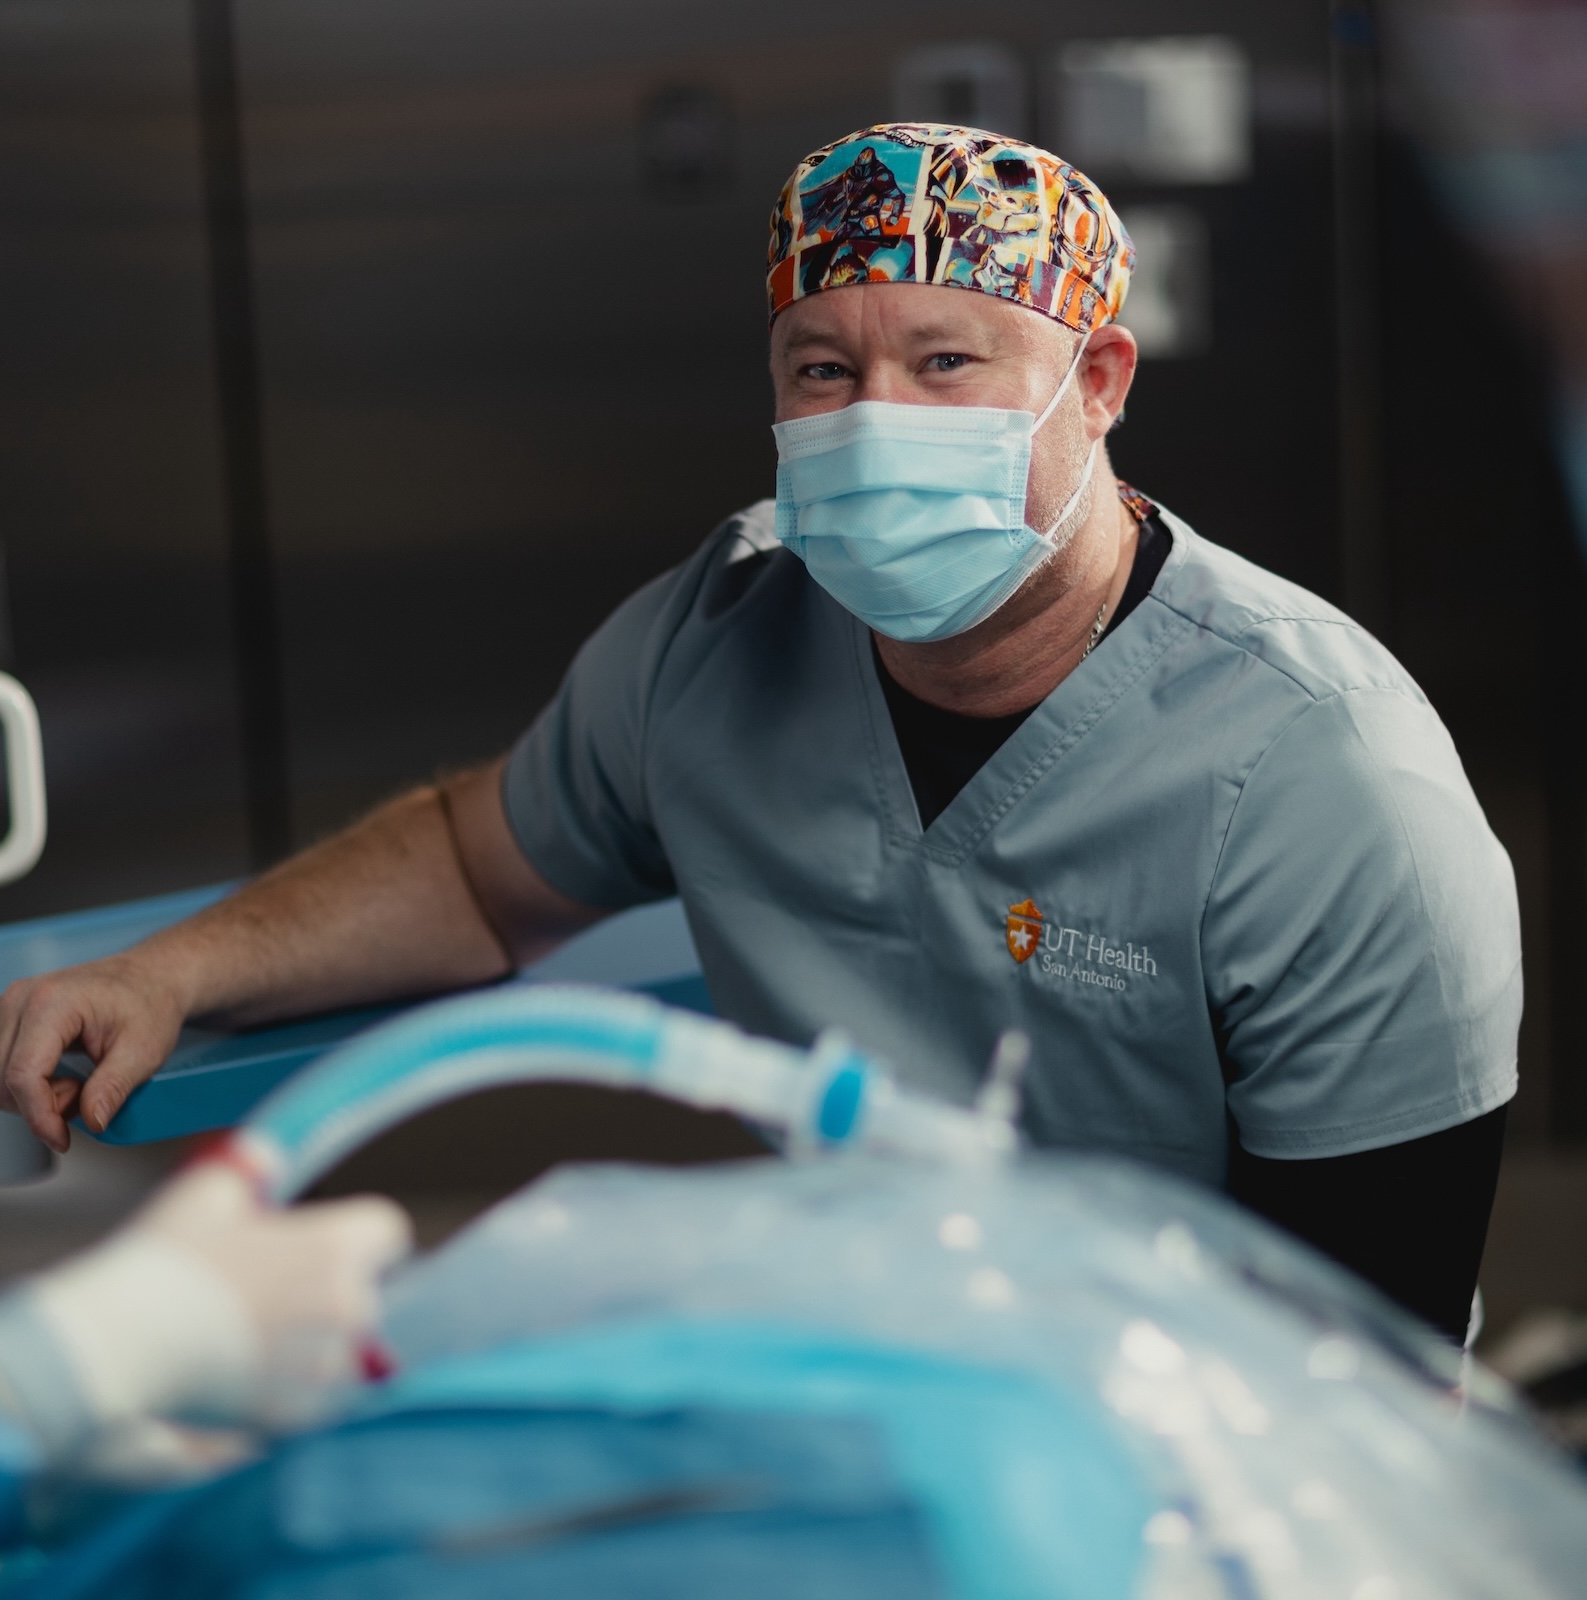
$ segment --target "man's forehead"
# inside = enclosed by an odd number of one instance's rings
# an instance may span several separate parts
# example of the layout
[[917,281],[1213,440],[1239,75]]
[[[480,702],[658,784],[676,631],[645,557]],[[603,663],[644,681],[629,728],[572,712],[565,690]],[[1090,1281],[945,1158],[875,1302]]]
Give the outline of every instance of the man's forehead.
[[945,286],[893,283],[846,286],[798,301],[779,316],[773,330],[773,344],[790,351],[815,343],[873,335],[912,342],[954,338],[1023,343],[1058,332],[1047,319],[991,297]]

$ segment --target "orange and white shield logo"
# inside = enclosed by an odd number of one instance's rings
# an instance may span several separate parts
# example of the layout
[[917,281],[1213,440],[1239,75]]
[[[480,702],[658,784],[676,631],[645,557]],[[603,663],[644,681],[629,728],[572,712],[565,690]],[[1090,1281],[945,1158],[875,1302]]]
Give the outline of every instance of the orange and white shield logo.
[[1006,939],[1008,951],[1017,963],[1023,963],[1033,954],[1041,942],[1043,917],[1032,899],[1009,906],[1006,924]]

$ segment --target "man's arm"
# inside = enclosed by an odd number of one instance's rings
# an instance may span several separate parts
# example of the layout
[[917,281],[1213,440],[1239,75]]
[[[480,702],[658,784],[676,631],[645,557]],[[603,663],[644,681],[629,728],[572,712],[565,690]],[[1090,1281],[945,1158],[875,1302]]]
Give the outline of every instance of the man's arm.
[[[439,786],[419,789],[387,804],[345,831],[280,865],[226,900],[114,957],[10,985],[0,1000],[0,1108],[18,1110],[43,1141],[62,1152],[70,1141],[65,1119],[77,1108],[89,1127],[102,1131],[132,1091],[162,1064],[189,1018],[229,1027],[459,987],[502,976],[603,915],[561,896],[528,865],[509,828],[501,798],[502,759]],[[83,1049],[97,1065],[86,1084],[52,1078],[64,1050]]]
[[1408,691],[1367,689],[1313,703],[1269,743],[1242,783],[1208,902],[1203,938],[1209,994],[1226,1065],[1228,1105],[1241,1145],[1230,1166],[1234,1196],[1346,1264],[1455,1337],[1463,1333],[1494,1192],[1506,1103],[1514,1092],[1521,995],[1519,924],[1513,878],[1437,717]]
[[1254,1156],[1236,1144],[1231,1153],[1229,1188],[1232,1197],[1339,1261],[1458,1342],[1465,1336],[1498,1178],[1507,1108],[1501,1108],[1444,1131],[1380,1149],[1329,1158],[1284,1160]]

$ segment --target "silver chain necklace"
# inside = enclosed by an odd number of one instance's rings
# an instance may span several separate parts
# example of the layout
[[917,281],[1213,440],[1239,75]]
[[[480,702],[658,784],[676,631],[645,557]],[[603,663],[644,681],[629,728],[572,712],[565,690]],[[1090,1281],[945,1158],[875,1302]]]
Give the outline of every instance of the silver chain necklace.
[[1095,619],[1086,645],[1082,653],[1081,660],[1086,659],[1100,640],[1104,632],[1108,609],[1105,601]]

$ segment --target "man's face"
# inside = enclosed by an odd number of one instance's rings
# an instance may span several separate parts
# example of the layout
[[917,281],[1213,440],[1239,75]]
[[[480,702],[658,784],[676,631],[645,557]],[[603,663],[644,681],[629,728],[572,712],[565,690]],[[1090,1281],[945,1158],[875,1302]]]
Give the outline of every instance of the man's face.
[[[864,284],[823,291],[797,301],[779,316],[772,330],[771,365],[778,422],[831,411],[860,400],[927,405],[987,406],[1041,413],[1062,380],[1081,340],[1078,334],[1044,316],[990,295],[944,286],[912,284]],[[1126,331],[1108,325],[1092,335],[1069,393],[1033,441],[1025,520],[1044,529],[1066,501],[1082,471],[1092,441],[1102,436],[1123,404],[1135,363],[1134,341]]]

